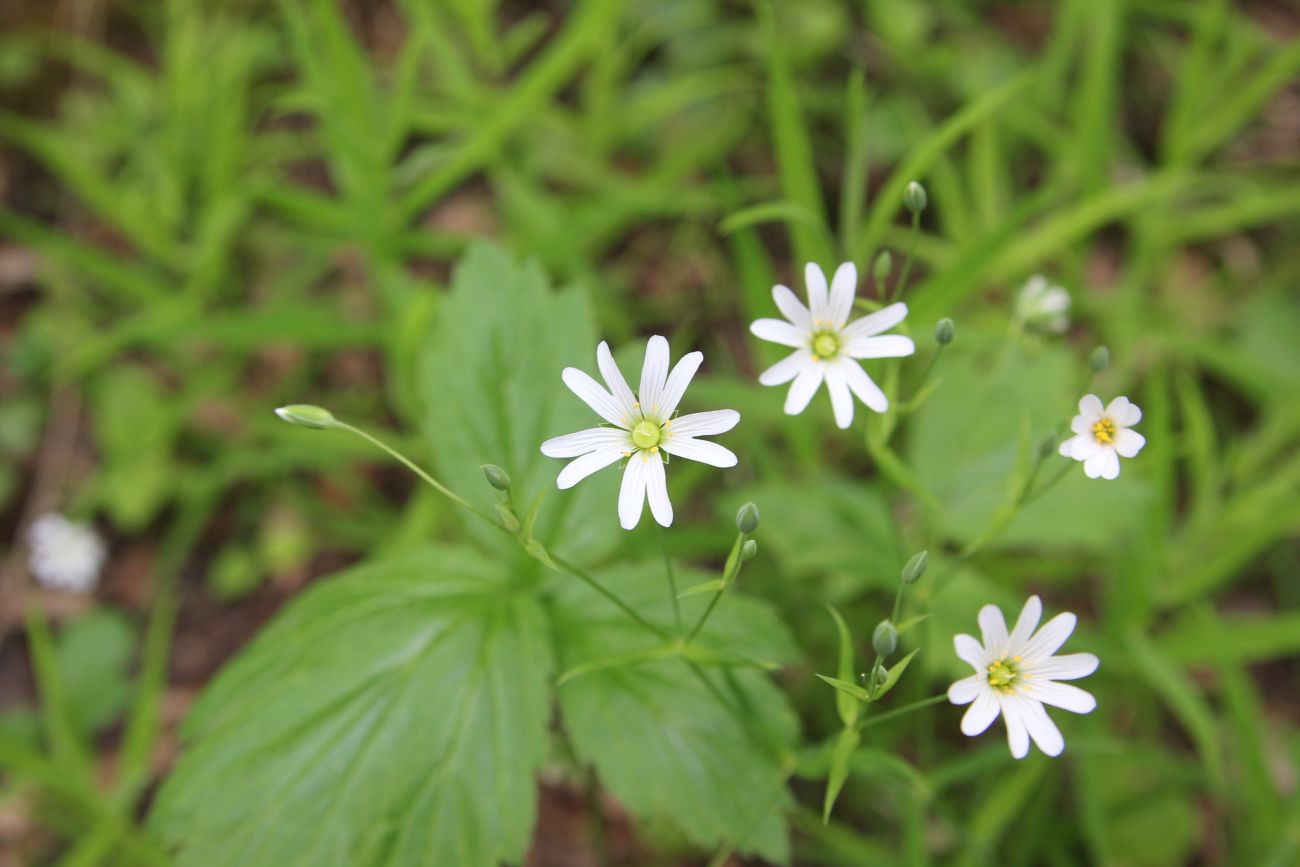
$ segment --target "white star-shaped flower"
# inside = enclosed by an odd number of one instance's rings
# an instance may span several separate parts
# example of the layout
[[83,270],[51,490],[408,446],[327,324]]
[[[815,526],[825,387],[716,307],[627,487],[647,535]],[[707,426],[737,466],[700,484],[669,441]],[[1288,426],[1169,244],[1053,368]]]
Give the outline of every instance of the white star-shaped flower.
[[814,263],[806,264],[805,275],[809,306],[805,307],[788,287],[779,284],[773,288],[773,299],[785,319],[759,319],[752,323],[750,332],[762,339],[793,348],[797,351],[763,372],[758,379],[762,385],[775,386],[793,381],[784,404],[786,414],[800,414],[825,380],[838,428],[848,429],[854,416],[854,395],[875,412],[886,412],[889,401],[856,360],[911,356],[916,349],[912,339],[901,335],[876,336],[902,322],[908,312],[905,303],[896,303],[849,323],[856,290],[856,267],[848,261],[837,268],[828,293],[824,272]]
[[737,456],[727,448],[698,438],[731,430],[741,418],[736,410],[722,410],[674,416],[687,387],[703,360],[702,352],[694,351],[682,357],[670,373],[668,340],[658,335],[648,340],[638,393],[632,392],[616,364],[605,341],[597,347],[597,364],[607,389],[581,370],[566,367],[562,378],[567,386],[609,424],[553,438],[542,443],[541,452],[552,458],[577,458],[564,467],[557,479],[559,489],[568,489],[589,475],[622,459],[627,459],[617,505],[622,528],[630,530],[638,524],[647,498],[654,518],[661,526],[670,526],[674,515],[666,486],[664,453],[722,468],[736,466]]
[[1023,286],[1017,295],[1015,307],[1017,318],[1027,327],[1057,334],[1067,331],[1069,322],[1067,314],[1071,303],[1069,292],[1061,286],[1053,285],[1042,275],[1033,275]]
[[1090,478],[1116,479],[1120,471],[1119,457],[1134,458],[1145,445],[1145,437],[1129,428],[1139,422],[1142,416],[1140,408],[1123,396],[1117,397],[1104,407],[1098,397],[1090,394],[1082,398],[1078,404],[1080,413],[1072,419],[1071,427],[1075,435],[1061,443],[1059,451],[1063,456],[1084,462],[1085,474]]
[[71,522],[60,514],[50,513],[36,518],[27,530],[30,572],[43,587],[86,593],[96,585],[106,554],[104,543],[90,526]]
[[1057,756],[1064,750],[1063,736],[1044,710],[1044,704],[1081,714],[1091,712],[1097,704],[1092,694],[1062,681],[1079,679],[1093,673],[1100,663],[1094,654],[1082,653],[1053,656],[1074,630],[1078,618],[1072,613],[1060,613],[1035,633],[1043,610],[1037,595],[1029,597],[1010,635],[999,607],[986,604],[977,615],[984,643],[966,634],[955,635],[954,644],[957,656],[976,670],[975,674],[952,683],[947,696],[954,705],[970,705],[961,722],[962,733],[974,737],[984,732],[1001,713],[1005,722],[1011,754],[1019,760],[1027,755],[1031,738],[1046,755]]

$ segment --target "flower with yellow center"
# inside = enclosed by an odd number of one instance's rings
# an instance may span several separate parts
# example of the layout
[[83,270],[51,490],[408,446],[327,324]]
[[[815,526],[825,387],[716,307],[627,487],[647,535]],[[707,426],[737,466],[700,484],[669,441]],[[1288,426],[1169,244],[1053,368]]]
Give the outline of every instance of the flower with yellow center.
[[804,271],[809,304],[806,308],[789,288],[781,284],[773,287],[773,298],[784,319],[761,318],[752,323],[751,332],[762,339],[793,348],[794,352],[761,374],[759,380],[762,385],[775,386],[792,382],[785,403],[785,412],[793,416],[803,412],[824,380],[831,400],[837,426],[845,430],[852,424],[855,396],[873,411],[886,412],[889,399],[861,367],[858,360],[908,356],[916,350],[912,339],[901,335],[881,335],[907,317],[907,306],[899,302],[849,323],[856,291],[857,270],[851,261],[838,266],[828,291],[826,276],[818,265],[809,262]]
[[545,456],[574,459],[558,474],[557,487],[565,490],[595,472],[621,460],[626,459],[618,506],[621,527],[631,530],[638,524],[647,499],[654,519],[663,526],[671,525],[673,512],[666,485],[664,453],[724,468],[737,465],[737,457],[729,449],[698,437],[724,433],[739,423],[739,413],[731,409],[674,416],[678,405],[704,357],[699,351],[686,354],[669,372],[669,345],[662,335],[648,340],[638,394],[634,394],[619,370],[605,341],[597,347],[597,363],[605,386],[577,368],[566,368],[561,376],[567,386],[609,424],[546,440],[540,448]]
[[1038,630],[1043,605],[1037,596],[1032,596],[1025,604],[1013,630],[1009,634],[1001,610],[988,604],[978,612],[983,642],[963,633],[953,638],[957,656],[973,668],[975,673],[950,685],[947,698],[955,705],[970,705],[961,722],[962,733],[972,737],[983,733],[1000,714],[1005,721],[1011,753],[1017,759],[1026,757],[1031,739],[1046,755],[1057,756],[1065,749],[1063,737],[1042,706],[1049,705],[1077,713],[1090,713],[1097,703],[1090,693],[1062,681],[1075,680],[1091,674],[1099,666],[1097,656],[1087,653],[1054,655],[1072,633],[1078,620],[1073,613],[1061,613]]
[[1145,437],[1129,428],[1139,422],[1142,416],[1141,409],[1123,396],[1117,397],[1104,407],[1096,395],[1087,395],[1079,401],[1079,415],[1075,416],[1071,425],[1074,436],[1061,443],[1059,450],[1061,455],[1084,462],[1085,474],[1090,478],[1116,479],[1119,474],[1120,466],[1119,457],[1134,458],[1145,444]]

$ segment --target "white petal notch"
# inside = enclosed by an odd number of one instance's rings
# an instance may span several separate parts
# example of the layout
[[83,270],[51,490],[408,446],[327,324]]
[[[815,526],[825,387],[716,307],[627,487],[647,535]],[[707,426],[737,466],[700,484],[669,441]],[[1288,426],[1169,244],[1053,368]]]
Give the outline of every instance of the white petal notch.
[[[572,459],[557,476],[557,487],[564,490],[610,465],[623,461],[623,475],[617,506],[620,525],[629,531],[638,525],[648,502],[653,519],[662,526],[671,526],[674,511],[668,494],[665,469],[670,456],[695,461],[722,468],[735,466],[738,458],[728,448],[701,438],[724,433],[738,425],[740,413],[730,409],[677,415],[678,406],[703,360],[702,352],[689,352],[671,367],[668,341],[658,334],[648,340],[638,393],[632,391],[604,341],[597,347],[597,366],[605,385],[577,368],[565,368],[561,380],[607,424],[551,438],[541,444],[541,452],[549,457]],[[788,289],[782,303],[799,304]]]
[[1010,752],[1016,760],[1027,756],[1031,742],[1048,756],[1060,756],[1065,746],[1063,735],[1044,709],[1044,704],[1079,714],[1089,713],[1097,707],[1093,695],[1065,681],[1074,680],[1090,675],[1099,666],[1097,656],[1087,653],[1054,655],[1072,633],[1078,620],[1073,613],[1061,613],[1039,627],[1043,607],[1038,597],[1033,595],[1026,603],[1009,634],[1001,610],[992,605],[983,606],[978,616],[983,642],[963,633],[954,637],[956,655],[974,669],[974,674],[952,683],[947,694],[952,705],[970,705],[961,720],[961,732],[972,737],[982,734],[1001,714],[1005,724]]
[[764,318],[754,321],[749,328],[756,337],[795,350],[790,354],[761,373],[759,383],[772,387],[790,384],[784,407],[785,414],[798,415],[807,407],[824,382],[831,401],[836,427],[847,430],[853,423],[855,398],[875,413],[888,411],[889,399],[860,365],[861,360],[911,356],[916,351],[912,339],[902,335],[882,335],[886,331],[903,322],[907,314],[906,304],[896,303],[850,322],[856,290],[857,270],[852,262],[841,263],[829,282],[818,264],[808,263],[805,268],[805,284],[809,306],[805,307],[788,287],[779,284],[773,288],[773,300],[783,319]]
[[1120,458],[1130,459],[1136,457],[1146,443],[1145,437],[1130,428],[1142,419],[1141,409],[1124,396],[1117,397],[1104,407],[1098,396],[1088,394],[1079,401],[1079,413],[1071,421],[1072,436],[1059,445],[1059,454],[1083,463],[1087,478],[1116,479],[1120,473]]

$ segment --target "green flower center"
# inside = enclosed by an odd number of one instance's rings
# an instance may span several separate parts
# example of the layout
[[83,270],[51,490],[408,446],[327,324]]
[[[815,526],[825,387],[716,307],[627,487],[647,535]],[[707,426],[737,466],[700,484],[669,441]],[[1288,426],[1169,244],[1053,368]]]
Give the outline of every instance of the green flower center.
[[647,420],[643,420],[633,427],[631,434],[634,444],[640,449],[650,449],[656,447],[661,439],[661,430],[659,425]]
[[814,334],[811,347],[815,356],[821,359],[831,359],[838,354],[840,347],[840,337],[833,331],[822,331]]
[[990,665],[987,670],[988,683],[992,686],[1005,692],[1010,692],[1022,677],[1019,664],[1021,660],[1019,656],[1008,659],[997,660]]

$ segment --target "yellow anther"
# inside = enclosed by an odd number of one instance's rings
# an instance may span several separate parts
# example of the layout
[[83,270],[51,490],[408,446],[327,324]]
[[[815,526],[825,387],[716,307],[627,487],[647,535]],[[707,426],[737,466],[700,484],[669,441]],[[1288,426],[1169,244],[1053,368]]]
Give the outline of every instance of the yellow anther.
[[1114,440],[1117,429],[1113,420],[1108,417],[1103,417],[1092,425],[1091,430],[1096,442],[1103,445],[1111,444]]

